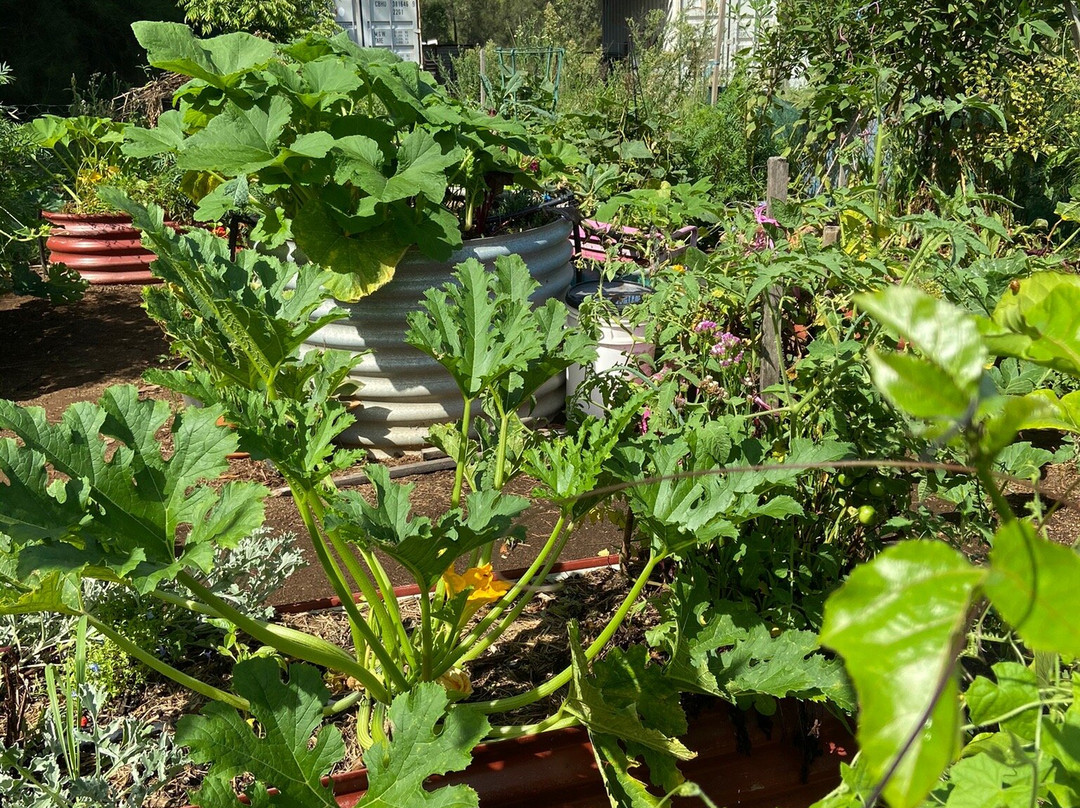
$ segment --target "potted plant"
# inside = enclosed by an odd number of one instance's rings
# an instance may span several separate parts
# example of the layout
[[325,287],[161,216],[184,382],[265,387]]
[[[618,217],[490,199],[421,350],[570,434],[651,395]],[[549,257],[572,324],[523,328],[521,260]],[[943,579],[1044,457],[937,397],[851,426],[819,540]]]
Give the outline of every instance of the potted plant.
[[91,284],[147,283],[153,280],[148,268],[155,255],[141,245],[139,233],[131,225],[130,216],[112,210],[98,196],[98,189],[106,185],[121,188],[140,201],[168,204],[177,200],[177,177],[159,165],[153,166],[123,154],[121,149],[127,124],[107,118],[89,116],[63,117],[47,115],[25,124],[24,131],[33,148],[49,151],[50,155],[33,156],[35,165],[56,190],[52,203],[42,215],[52,226],[46,245],[50,263],[67,265]]
[[[456,418],[454,385],[443,371],[402,342],[407,313],[417,307],[424,291],[444,281],[454,264],[474,257],[490,266],[497,256],[519,253],[541,285],[535,300],[563,294],[571,279],[569,223],[554,221],[522,232],[490,235],[507,188],[538,190],[534,144],[521,125],[469,108],[448,96],[427,73],[384,50],[359,48],[343,34],[332,38],[313,36],[281,46],[242,32],[198,40],[187,27],[175,23],[141,22],[132,26],[152,65],[192,77],[175,95],[177,108],[162,115],[155,130],[132,129],[124,151],[137,157],[171,152],[188,175],[185,184],[199,201],[196,219],[215,220],[237,209],[258,219],[250,234],[261,249],[286,249],[329,270],[324,282],[350,316],[313,335],[309,345],[369,353],[351,374],[359,385],[357,423],[341,437],[348,443],[386,447],[421,446],[428,424]],[[550,415],[562,405],[562,384],[556,380],[541,390],[537,414]]]

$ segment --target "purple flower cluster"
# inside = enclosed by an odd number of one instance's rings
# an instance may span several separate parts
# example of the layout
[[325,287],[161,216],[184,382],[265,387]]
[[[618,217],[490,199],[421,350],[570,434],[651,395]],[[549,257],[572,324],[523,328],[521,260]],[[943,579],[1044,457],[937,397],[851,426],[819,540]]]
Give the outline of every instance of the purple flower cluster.
[[741,350],[737,350],[743,341],[728,331],[718,336],[718,341],[714,344],[710,350],[711,355],[720,359],[720,365],[725,368],[741,361],[745,352]]
[[709,320],[702,320],[694,326],[693,330],[697,333],[711,332],[716,331],[719,327],[716,322]]

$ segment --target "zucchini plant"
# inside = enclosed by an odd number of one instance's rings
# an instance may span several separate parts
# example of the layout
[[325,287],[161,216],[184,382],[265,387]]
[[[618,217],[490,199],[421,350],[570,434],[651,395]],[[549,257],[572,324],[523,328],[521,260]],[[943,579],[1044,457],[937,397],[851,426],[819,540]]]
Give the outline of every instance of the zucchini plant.
[[474,110],[449,97],[430,75],[383,49],[358,47],[343,33],[330,38],[312,34],[291,44],[277,45],[242,31],[200,40],[184,24],[144,21],[132,25],[151,65],[192,78],[175,93],[176,108],[163,114],[154,129],[127,128],[123,150],[133,156],[172,154],[185,174],[184,188],[199,203],[195,219],[212,222],[237,209],[258,217],[251,238],[273,248],[292,238],[307,257],[330,272],[322,279],[340,300],[354,301],[389,282],[407,249],[414,247],[430,259],[445,260],[462,244],[462,234],[481,235],[495,197],[507,186],[538,187],[528,168],[538,147],[520,124]]
[[[727,541],[752,520],[781,519],[798,505],[778,493],[794,474],[778,466],[737,482],[711,472],[718,460],[701,445],[673,435],[656,441],[639,433],[640,397],[561,436],[527,430],[516,413],[548,378],[594,355],[589,335],[566,327],[567,311],[554,300],[534,310],[527,301],[535,285],[519,258],[500,259],[493,273],[470,261],[459,267],[453,282],[428,292],[422,310],[410,318],[409,342],[435,358],[457,382],[467,407],[460,425],[433,429],[432,439],[457,461],[450,508],[437,518],[414,515],[410,484],[393,482],[383,467],[369,467],[375,502],[336,488],[332,475],[359,459],[332,441],[348,425],[348,413],[333,395],[357,357],[332,351],[298,352],[308,332],[340,316],[322,286],[327,272],[313,264],[298,266],[247,250],[231,260],[226,242],[206,232],[177,233],[163,223],[163,213],[109,194],[111,204],[130,213],[158,258],[152,269],[166,283],[145,292],[147,310],[164,325],[188,368],[150,373],[151,380],[199,399],[207,406],[170,416],[165,403],[141,400],[133,387],[110,388],[98,404],[76,404],[54,425],[38,410],[0,402],[0,468],[8,486],[0,502],[0,529],[12,542],[0,561],[0,613],[55,611],[80,617],[136,659],[213,701],[203,718],[186,718],[179,729],[194,758],[216,763],[197,800],[204,806],[228,805],[232,777],[251,774],[250,798],[262,805],[272,785],[285,805],[332,805],[321,780],[342,750],[331,727],[307,744],[323,718],[353,710],[376,792],[382,782],[402,804],[423,804],[423,794],[387,773],[409,766],[425,727],[443,726],[434,744],[454,753],[425,760],[427,774],[459,767],[480,737],[506,738],[579,723],[589,728],[613,793],[632,793],[657,803],[633,772],[637,755],[647,755],[652,783],[669,791],[682,787],[676,763],[694,754],[673,737],[686,727],[677,694],[690,690],[741,704],[789,695],[852,706],[840,663],[816,655],[811,631],[779,631],[734,603],[715,602],[701,631],[703,593],[691,587],[667,603],[666,626],[651,639],[664,661],[643,644],[601,658],[659,566],[690,558],[699,547]],[[644,557],[623,600],[596,636],[582,641],[570,626],[572,660],[550,679],[506,698],[469,697],[468,664],[496,642],[530,603],[576,527],[625,487],[642,530]],[[262,523],[265,487],[248,483],[210,484],[226,469],[225,454],[238,448],[272,462],[287,482],[316,554],[349,619],[351,644],[341,645],[253,616],[207,586],[215,548],[232,546]],[[252,642],[293,660],[286,684],[272,661],[253,659],[236,665],[233,692],[225,692],[136,645],[81,597],[83,579],[106,579],[164,602],[231,623]],[[489,564],[492,544],[523,533],[522,515],[531,502],[504,489],[522,473],[539,481],[535,496],[558,514],[528,571],[513,584],[496,579]],[[383,558],[397,560],[419,586],[419,621],[403,620]],[[539,723],[490,725],[487,718],[564,692],[563,705]],[[333,698],[305,663],[326,669],[350,684]],[[174,448],[166,457],[157,439],[167,426]]]

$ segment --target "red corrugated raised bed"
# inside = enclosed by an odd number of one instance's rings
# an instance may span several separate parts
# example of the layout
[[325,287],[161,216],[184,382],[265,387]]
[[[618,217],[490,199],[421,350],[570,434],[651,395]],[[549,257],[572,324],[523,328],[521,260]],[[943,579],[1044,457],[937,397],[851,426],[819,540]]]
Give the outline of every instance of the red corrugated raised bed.
[[43,212],[41,216],[54,226],[45,244],[50,251],[49,259],[50,263],[61,263],[76,271],[91,284],[145,284],[158,282],[150,273],[149,265],[157,256],[142,246],[139,231],[132,226],[130,217],[125,214],[68,214]]

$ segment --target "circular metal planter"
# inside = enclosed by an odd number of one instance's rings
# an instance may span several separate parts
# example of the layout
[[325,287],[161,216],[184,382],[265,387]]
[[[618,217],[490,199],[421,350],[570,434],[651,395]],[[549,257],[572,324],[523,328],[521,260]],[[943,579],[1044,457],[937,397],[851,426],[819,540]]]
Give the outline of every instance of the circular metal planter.
[[41,216],[54,226],[45,244],[50,251],[49,262],[62,263],[75,270],[91,284],[146,284],[159,282],[150,274],[149,265],[157,256],[142,246],[139,231],[132,226],[130,217],[125,214],[92,214],[86,215],[43,212]]
[[[393,281],[355,304],[337,303],[351,316],[321,329],[306,342],[310,349],[328,348],[367,353],[350,377],[361,386],[353,396],[355,423],[338,438],[341,444],[383,450],[409,450],[424,447],[431,424],[452,422],[462,415],[463,403],[453,379],[436,362],[404,342],[408,313],[418,308],[426,290],[446,283],[455,265],[473,257],[490,267],[498,256],[520,255],[540,286],[531,298],[536,303],[563,296],[573,277],[569,222],[559,220],[525,232],[472,240],[445,262],[435,261],[411,252],[397,267]],[[564,406],[565,380],[561,375],[544,384],[538,392],[530,416],[537,419],[554,415]]]

